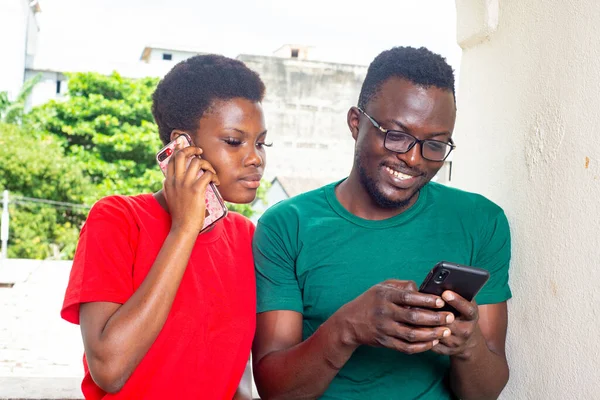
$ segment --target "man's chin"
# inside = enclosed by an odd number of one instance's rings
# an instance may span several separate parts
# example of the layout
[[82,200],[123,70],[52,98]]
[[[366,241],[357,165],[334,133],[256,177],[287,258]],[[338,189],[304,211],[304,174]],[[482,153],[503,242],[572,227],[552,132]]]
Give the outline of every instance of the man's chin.
[[405,208],[410,205],[416,198],[422,186],[408,190],[403,190],[402,193],[398,193],[398,188],[388,189],[389,193],[378,188],[370,195],[373,199],[380,207],[388,209],[396,209]]

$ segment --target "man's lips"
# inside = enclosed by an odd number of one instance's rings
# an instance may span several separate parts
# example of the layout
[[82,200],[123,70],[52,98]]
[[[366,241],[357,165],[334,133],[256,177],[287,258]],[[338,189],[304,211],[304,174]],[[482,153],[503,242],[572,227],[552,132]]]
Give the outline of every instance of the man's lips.
[[420,177],[418,176],[424,175],[417,171],[406,169],[407,168],[396,167],[388,165],[383,165],[384,169],[391,175],[398,179],[403,180]]

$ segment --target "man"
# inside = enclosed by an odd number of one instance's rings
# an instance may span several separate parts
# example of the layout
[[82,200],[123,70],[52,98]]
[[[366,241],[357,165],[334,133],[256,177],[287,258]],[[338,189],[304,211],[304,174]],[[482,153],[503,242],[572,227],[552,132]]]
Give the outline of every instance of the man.
[[[456,114],[453,71],[443,58],[424,48],[396,47],[379,55],[370,65],[357,105],[349,110],[347,120],[355,145],[354,165],[347,179],[282,202],[268,210],[259,221],[253,242],[258,290],[257,330],[253,347],[254,375],[260,394],[265,399],[466,399],[496,399],[509,379],[505,348],[507,321],[506,301],[512,296],[507,282],[510,253],[510,234],[504,211],[483,197],[430,182],[455,146],[451,138]],[[418,293],[415,281],[420,283],[435,264],[442,260],[489,269],[491,278],[473,303],[448,290],[440,297]],[[457,310],[457,315],[439,310],[446,302]]]

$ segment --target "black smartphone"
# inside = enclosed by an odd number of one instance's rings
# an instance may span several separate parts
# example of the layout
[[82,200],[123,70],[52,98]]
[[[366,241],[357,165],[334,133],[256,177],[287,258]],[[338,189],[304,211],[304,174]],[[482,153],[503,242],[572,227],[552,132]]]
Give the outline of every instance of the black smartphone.
[[[470,302],[486,283],[489,278],[489,273],[487,270],[475,267],[461,265],[445,261],[441,261],[434,266],[419,288],[419,292],[441,296],[444,291],[449,290],[458,294]],[[449,311],[457,314],[458,312],[447,303],[440,311]]]

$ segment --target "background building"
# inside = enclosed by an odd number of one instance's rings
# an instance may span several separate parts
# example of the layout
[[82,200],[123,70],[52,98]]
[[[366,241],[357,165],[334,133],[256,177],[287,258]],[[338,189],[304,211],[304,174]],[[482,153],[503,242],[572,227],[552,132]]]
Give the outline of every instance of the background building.
[[0,5],[0,55],[2,61],[0,65],[0,91],[7,91],[10,99],[14,99],[19,92],[25,78],[25,71],[31,64],[35,55],[39,29],[37,15],[41,10],[38,1],[24,0],[1,0]]

